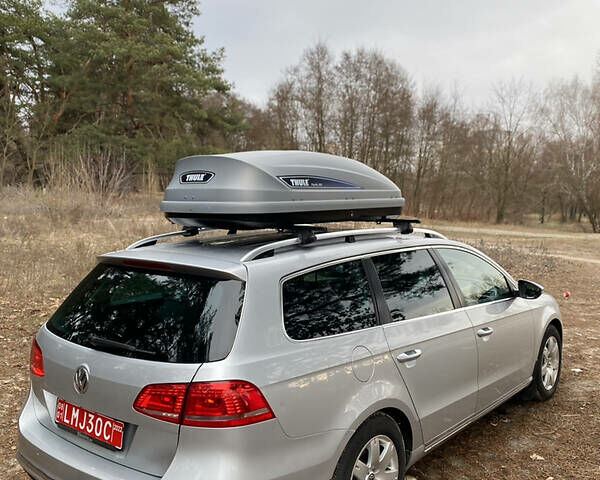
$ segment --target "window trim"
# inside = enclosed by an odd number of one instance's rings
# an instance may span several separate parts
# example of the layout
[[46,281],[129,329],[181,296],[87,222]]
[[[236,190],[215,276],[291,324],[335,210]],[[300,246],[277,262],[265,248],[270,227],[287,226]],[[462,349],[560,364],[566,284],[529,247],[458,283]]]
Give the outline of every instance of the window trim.
[[391,317],[389,311],[383,292],[383,290],[379,276],[371,257],[366,257],[362,259],[363,265],[367,274],[369,285],[372,295],[377,315],[377,321],[378,325],[383,325],[389,323]]
[[439,268],[449,290],[450,291],[455,310],[462,308],[466,306],[463,294],[458,285],[448,266],[441,256],[434,247],[429,249],[430,254]]
[[[436,250],[441,249],[453,249],[472,254],[489,264],[504,276],[513,293],[518,291],[516,283],[512,276],[492,260],[477,250],[459,245],[437,244],[432,244],[391,248],[386,250],[378,250],[339,259],[331,260],[292,272],[280,278],[279,283],[279,306],[281,327],[285,338],[292,343],[313,342],[372,330],[376,328],[408,322],[416,321],[421,319],[479,307],[483,305],[490,305],[511,300],[515,297],[505,298],[482,304],[467,306],[461,301],[462,293],[455,284],[455,280],[444,261]],[[306,273],[333,265],[355,260],[368,260],[366,265],[370,263],[375,271],[371,258],[377,256],[389,254],[427,249],[444,276],[444,269],[448,269],[447,273],[451,281],[450,285],[445,281],[453,301],[454,309],[449,311],[432,314],[401,321],[385,321],[392,318],[383,295],[383,290],[377,273],[376,281],[372,278],[363,261],[363,266],[373,295],[375,296],[374,305],[377,323],[373,327],[316,338],[299,340],[291,338],[286,332],[283,305],[283,285],[286,281]],[[452,296],[452,289],[458,289],[455,293],[459,301],[456,305]],[[382,309],[378,308],[380,300],[383,299]],[[377,282],[379,282],[380,293],[377,293]],[[375,300],[380,294],[382,299]]]
[[[515,294],[518,290],[513,279],[507,272],[494,262],[480,254],[476,251],[472,251],[468,249],[454,246],[437,246],[432,248],[440,262],[447,271],[451,279],[453,285],[456,290],[460,300],[462,309],[468,309],[484,305],[488,305],[514,299],[515,298]],[[436,251],[442,249],[451,249],[466,252],[464,253],[470,254],[488,264],[501,275],[505,279],[508,288],[512,296],[495,300],[488,302],[479,303],[472,305],[467,305],[459,285],[446,261],[438,251]]]
[[[296,343],[310,342],[329,339],[347,335],[355,334],[382,327],[376,296],[374,291],[370,272],[366,261],[368,257],[364,255],[358,255],[356,256],[339,259],[312,266],[292,273],[285,276],[280,279],[279,294],[280,305],[281,325],[285,338],[291,342]],[[369,295],[373,303],[373,307],[375,318],[375,326],[319,337],[304,339],[294,339],[289,335],[285,326],[285,315],[283,301],[283,286],[285,282],[309,273],[336,265],[347,263],[354,261],[360,261],[362,266],[369,291]]]
[[[461,307],[460,300],[454,291],[454,286],[446,277],[446,273],[443,268],[438,262],[436,257],[431,251],[429,246],[413,248],[408,247],[399,251],[379,252],[375,255],[370,255],[368,258],[376,276],[376,293],[383,303],[384,319],[383,325],[393,324],[443,314],[454,311]],[[407,253],[418,250],[426,250],[434,264],[439,270],[451,300],[452,305],[452,309],[442,312],[438,312],[402,320],[394,320],[391,315],[384,293],[380,277],[374,264],[372,258],[380,256]]]

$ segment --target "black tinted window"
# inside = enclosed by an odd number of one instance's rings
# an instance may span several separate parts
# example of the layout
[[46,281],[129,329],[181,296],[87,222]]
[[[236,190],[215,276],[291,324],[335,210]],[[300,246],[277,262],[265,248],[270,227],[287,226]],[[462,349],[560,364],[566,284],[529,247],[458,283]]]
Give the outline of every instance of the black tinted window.
[[[160,361],[184,363],[195,363],[219,360],[225,357],[232,347],[239,319],[245,283],[239,281],[170,273],[160,273],[100,264],[81,283],[67,299],[48,322],[48,329],[63,338],[78,344],[121,355]],[[128,351],[123,348],[102,344],[103,340],[122,343],[139,351]]]
[[301,340],[327,336],[375,326],[376,322],[373,304],[367,279],[361,261],[353,261],[317,270],[286,281],[283,286],[283,297],[284,319],[286,331],[291,338]]
[[393,320],[403,320],[443,312],[454,308],[447,288],[438,268],[429,254],[425,249],[408,252],[403,252],[373,257],[372,259],[380,278],[384,293],[384,296]]
[[461,290],[467,305],[473,305],[511,297],[512,295],[504,275],[486,261],[470,253],[454,249],[438,249],[439,253],[448,265],[453,275]]

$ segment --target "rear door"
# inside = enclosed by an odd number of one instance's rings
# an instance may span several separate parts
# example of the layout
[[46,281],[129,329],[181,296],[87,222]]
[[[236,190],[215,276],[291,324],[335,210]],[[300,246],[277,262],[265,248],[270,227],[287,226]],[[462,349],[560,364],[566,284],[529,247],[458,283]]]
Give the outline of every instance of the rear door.
[[281,371],[282,382],[266,387],[265,392],[286,434],[292,437],[301,437],[323,431],[345,429],[356,419],[356,415],[372,404],[378,378],[388,352],[382,328],[378,322],[375,305],[365,268],[365,262],[359,259],[318,267],[294,274],[282,281],[282,297],[283,323],[287,340],[284,354],[277,357],[277,370]]
[[[203,363],[221,360],[228,354],[233,344],[243,296],[244,282],[233,279],[178,273],[165,268],[161,271],[100,264],[72,293],[40,332],[37,339],[43,354],[45,373],[43,377],[32,376],[36,415],[41,423],[62,438],[96,454],[124,465],[157,476],[165,473],[175,453],[179,432],[179,424],[156,419],[134,410],[133,405],[141,389],[150,384],[188,384]],[[99,415],[124,423],[122,449],[117,449],[57,422],[56,415],[59,399],[91,412],[95,423]],[[75,376],[82,368],[87,371],[85,386]],[[68,405],[66,418],[72,425],[73,409]],[[77,412],[80,420],[85,413]]]
[[426,248],[385,254],[372,257],[372,261],[381,283],[381,294],[384,300],[383,310],[388,322],[384,327],[386,337],[400,374],[407,386],[421,421],[425,444],[432,445],[440,441],[475,412],[477,393],[477,352],[471,324],[466,312],[454,309],[453,299],[442,272]]
[[477,341],[479,365],[478,370],[479,395],[477,410],[483,410],[523,385],[531,375],[532,355],[534,351],[533,342],[533,319],[526,301],[516,296],[510,287],[504,274],[485,259],[464,250],[449,248],[439,248],[435,250],[447,265],[459,289],[467,313],[473,325],[474,337]]

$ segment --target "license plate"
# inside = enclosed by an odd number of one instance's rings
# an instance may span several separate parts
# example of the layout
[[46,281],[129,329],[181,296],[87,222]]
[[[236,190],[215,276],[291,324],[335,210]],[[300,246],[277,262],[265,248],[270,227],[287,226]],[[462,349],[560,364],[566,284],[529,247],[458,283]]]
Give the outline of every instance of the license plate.
[[123,439],[124,423],[88,410],[59,399],[57,403],[55,421],[60,424],[85,435],[101,443],[109,445],[114,448],[121,450],[123,445]]

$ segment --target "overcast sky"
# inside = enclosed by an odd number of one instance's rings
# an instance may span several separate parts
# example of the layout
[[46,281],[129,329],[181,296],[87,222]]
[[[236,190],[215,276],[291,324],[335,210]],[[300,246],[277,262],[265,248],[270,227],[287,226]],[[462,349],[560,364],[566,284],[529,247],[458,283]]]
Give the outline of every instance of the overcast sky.
[[586,79],[590,79],[600,47],[600,0],[413,0],[203,0],[201,4],[202,15],[195,22],[196,34],[204,35],[208,49],[224,47],[226,52],[225,77],[235,84],[235,90],[245,98],[263,105],[271,88],[287,66],[297,62],[304,49],[320,40],[325,41],[335,53],[361,46],[376,48],[402,65],[418,86],[438,85],[450,90],[456,83],[468,104],[482,104],[489,96],[494,82],[516,78],[541,86],[555,78],[569,78],[576,74]]

